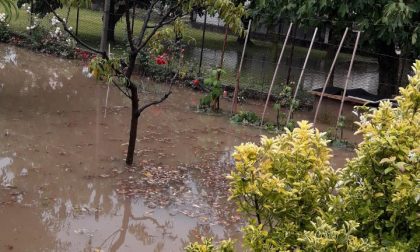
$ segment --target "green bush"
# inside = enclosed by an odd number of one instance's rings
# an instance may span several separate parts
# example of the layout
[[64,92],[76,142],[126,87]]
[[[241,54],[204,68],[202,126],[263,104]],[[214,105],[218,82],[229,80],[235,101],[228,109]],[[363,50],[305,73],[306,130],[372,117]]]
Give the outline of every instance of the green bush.
[[314,231],[312,222],[317,217],[321,217],[328,209],[327,203],[337,181],[337,177],[329,164],[330,150],[327,146],[327,140],[307,122],[303,120],[293,131],[285,130],[287,132],[274,138],[262,137],[260,146],[251,143],[243,144],[237,147],[234,155],[236,168],[229,177],[231,181],[231,198],[237,202],[240,210],[245,213],[250,224],[245,229],[245,245],[256,251],[277,250],[291,250],[300,245],[298,239],[303,237],[305,231]]
[[341,206],[342,219],[352,219],[360,223],[358,234],[364,237],[369,237],[381,247],[385,247],[397,251],[418,251],[420,244],[420,139],[420,60],[413,67],[415,75],[409,78],[409,86],[400,89],[400,95],[397,99],[399,107],[393,108],[390,102],[383,102],[378,109],[372,109],[362,115],[360,120],[358,133],[363,134],[363,141],[357,149],[357,156],[348,163],[340,176],[343,185],[340,189],[339,199],[334,202],[336,207]]
[[248,224],[244,229],[244,245],[254,251],[419,251],[420,247],[420,101],[420,60],[413,67],[414,73],[407,87],[399,89],[401,94],[398,98],[398,107],[393,108],[389,102],[382,102],[378,109],[370,109],[360,117],[358,134],[363,134],[363,140],[356,150],[356,157],[349,161],[342,171],[334,171],[329,163],[330,153],[325,135],[320,133],[305,121],[298,123],[299,127],[273,138],[262,137],[260,145],[249,143],[238,146],[234,155],[236,168],[229,177],[231,181],[231,199],[237,202],[239,209],[247,218]]
[[244,124],[259,125],[261,120],[260,119],[256,114],[255,112],[244,111],[240,111],[239,113],[232,116],[231,119],[232,122],[240,124]]
[[220,242],[219,246],[215,246],[211,238],[203,238],[201,243],[196,242],[194,243],[189,244],[185,249],[185,251],[190,252],[233,252],[233,242],[230,240],[224,240]]
[[201,109],[205,109],[209,107],[212,109],[210,110],[217,112],[219,109],[219,100],[222,93],[223,92],[221,83],[220,79],[221,75],[226,73],[223,69],[219,68],[214,68],[216,69],[211,69],[208,74],[204,80],[204,84],[208,89],[209,93],[204,95],[200,100],[200,107]]

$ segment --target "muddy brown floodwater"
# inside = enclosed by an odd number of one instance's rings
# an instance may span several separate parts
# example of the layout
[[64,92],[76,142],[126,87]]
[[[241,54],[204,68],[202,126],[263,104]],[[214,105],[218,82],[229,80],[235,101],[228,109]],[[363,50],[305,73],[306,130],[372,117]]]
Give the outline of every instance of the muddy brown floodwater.
[[[129,101],[111,86],[106,116],[105,111],[106,84],[86,78],[82,73],[82,63],[37,54],[21,49],[0,44],[0,251],[95,251],[98,247],[104,251],[180,251],[188,242],[197,240],[204,236],[213,236],[217,239],[231,237],[239,239],[241,222],[233,204],[227,201],[228,193],[228,184],[225,177],[232,167],[231,155],[234,147],[242,142],[258,141],[260,135],[265,133],[256,128],[234,125],[230,123],[226,115],[213,116],[197,113],[194,109],[201,95],[184,88],[177,88],[167,101],[144,112],[140,122],[135,166],[126,168],[123,160],[128,141]],[[145,82],[143,96],[154,98],[156,93],[163,93],[168,86]],[[345,158],[352,155],[351,151],[335,150],[332,162],[335,167],[342,166]],[[247,104],[244,109],[259,111],[261,106]],[[226,110],[229,104],[223,101],[222,105]]]

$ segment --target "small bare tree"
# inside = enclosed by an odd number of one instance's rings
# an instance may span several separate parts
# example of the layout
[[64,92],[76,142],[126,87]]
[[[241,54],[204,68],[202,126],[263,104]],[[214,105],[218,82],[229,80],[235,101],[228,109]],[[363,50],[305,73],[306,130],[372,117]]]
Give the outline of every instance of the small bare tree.
[[[126,6],[124,14],[127,40],[129,45],[128,57],[126,65],[121,65],[121,59],[111,58],[106,51],[95,48],[89,45],[76,36],[68,26],[65,20],[55,11],[54,6],[50,5],[48,0],[44,0],[49,7],[51,12],[61,23],[65,31],[81,46],[92,52],[102,56],[96,58],[94,64],[90,64],[96,78],[105,79],[111,82],[126,96],[131,100],[131,118],[129,142],[126,160],[127,165],[133,164],[134,154],[137,135],[138,121],[140,116],[144,110],[151,106],[156,105],[164,101],[170,96],[172,84],[167,92],[159,99],[140,106],[140,99],[138,89],[139,85],[132,80],[132,76],[135,68],[137,58],[140,52],[147,47],[151,40],[161,28],[170,24],[196,10],[205,10],[211,14],[219,13],[219,15],[233,31],[240,32],[242,28],[241,23],[241,17],[245,15],[245,11],[242,5],[236,5],[230,0],[152,0],[148,7],[143,23],[140,30],[136,32],[132,28],[130,17],[130,0],[122,0],[123,4]],[[160,14],[157,21],[152,22],[151,18],[156,6],[164,6],[163,10]],[[69,8],[68,0],[60,0],[68,4]],[[78,0],[72,0],[77,2]]]

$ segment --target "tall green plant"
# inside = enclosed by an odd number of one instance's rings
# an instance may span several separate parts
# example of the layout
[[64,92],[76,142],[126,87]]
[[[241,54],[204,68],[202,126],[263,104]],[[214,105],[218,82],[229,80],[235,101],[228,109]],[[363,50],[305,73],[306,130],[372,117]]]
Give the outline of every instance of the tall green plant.
[[208,75],[204,80],[204,82],[205,86],[209,89],[209,93],[204,96],[200,99],[200,106],[204,108],[206,107],[210,107],[213,111],[218,111],[219,109],[219,100],[222,93],[223,92],[221,83],[220,78],[221,75],[226,73],[223,69],[219,68],[214,69],[210,70]]

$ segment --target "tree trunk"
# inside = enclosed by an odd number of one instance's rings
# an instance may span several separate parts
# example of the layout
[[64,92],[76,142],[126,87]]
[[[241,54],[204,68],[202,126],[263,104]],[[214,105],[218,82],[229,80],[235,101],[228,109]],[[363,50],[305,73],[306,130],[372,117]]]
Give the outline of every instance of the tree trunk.
[[106,52],[107,51],[108,39],[108,33],[110,14],[110,10],[111,0],[105,0],[104,6],[103,19],[103,25],[102,32],[101,36],[100,49],[102,52]]
[[111,241],[111,246],[109,251],[118,251],[124,243],[125,241],[127,232],[129,228],[130,220],[131,215],[132,217],[131,202],[131,198],[127,197],[124,202],[124,210],[122,220],[122,222],[118,238],[112,243]]
[[125,12],[125,5],[121,5],[117,8],[119,9],[115,9],[115,0],[113,0],[111,1],[110,10],[110,17],[108,27],[108,41],[111,42],[115,42],[115,29],[117,22],[121,19]]
[[[136,145],[137,133],[138,121],[139,117],[138,113],[139,107],[139,101],[137,89],[137,86],[131,83],[129,87],[130,87],[131,99],[132,106],[131,117],[130,131],[129,142],[126,159],[126,164],[131,165],[133,164],[135,147]],[[129,57],[129,62],[127,70],[125,74],[129,81],[134,70],[135,62],[137,54],[132,52]]]
[[[237,42],[242,45],[246,44],[245,43],[246,37],[246,31],[245,28],[239,36],[238,35]],[[250,21],[250,19],[243,19],[242,22],[243,23],[243,27],[248,27],[248,25]],[[248,42],[246,42],[252,45],[251,38],[251,30],[250,33],[248,37]]]
[[379,54],[378,58],[379,70],[379,76],[378,95],[383,98],[390,98],[396,92],[398,81],[398,76],[399,62],[398,58],[395,54],[395,49],[394,44],[388,45],[384,42],[382,42],[377,46]]
[[131,99],[132,104],[131,119],[130,130],[129,143],[127,152],[126,163],[128,165],[133,165],[135,146],[136,146],[137,132],[138,123],[139,115],[138,117],[139,102],[137,90],[137,87],[133,85],[130,89],[132,98]]

